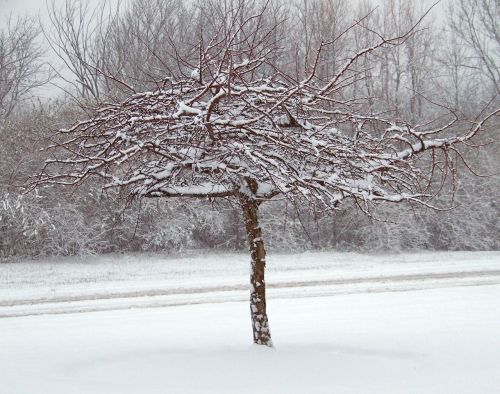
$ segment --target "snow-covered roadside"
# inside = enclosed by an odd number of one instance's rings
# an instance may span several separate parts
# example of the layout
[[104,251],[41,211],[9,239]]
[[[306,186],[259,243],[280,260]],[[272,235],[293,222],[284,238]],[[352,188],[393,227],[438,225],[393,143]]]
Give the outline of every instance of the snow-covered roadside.
[[[195,254],[187,257],[133,256],[115,256],[61,259],[55,261],[23,262],[0,265],[0,317],[38,314],[168,306],[216,302],[239,301],[248,299],[248,256],[244,254]],[[292,255],[270,255],[268,261],[268,278],[269,298],[312,297],[337,294],[407,290],[466,285],[495,284],[500,282],[500,252],[461,253],[431,253],[371,256],[349,253],[312,252]]]
[[[144,291],[154,289],[195,288],[213,286],[244,285],[248,284],[249,264],[249,256],[244,253],[201,253],[197,252],[185,257],[178,257],[151,255],[125,255],[93,256],[77,258],[63,258],[0,264],[0,300],[22,298],[39,298],[49,296],[66,296],[74,294],[94,294],[102,290],[107,293],[112,290]],[[384,255],[370,255],[351,253],[319,252],[309,252],[298,254],[270,254],[267,260],[267,284],[284,282],[329,280],[407,275],[421,275],[438,273],[500,271],[500,252],[450,252]]]
[[500,392],[500,285],[474,287],[458,287],[404,292],[366,293],[314,298],[270,300],[269,305],[272,331],[276,349],[257,349],[249,345],[251,334],[247,302],[194,305],[171,308],[143,309],[0,319],[0,392],[7,394],[49,393],[53,394],[80,393],[109,394],[148,393],[191,394],[195,393],[240,394],[258,392],[262,394],[345,393],[422,393],[486,394]]

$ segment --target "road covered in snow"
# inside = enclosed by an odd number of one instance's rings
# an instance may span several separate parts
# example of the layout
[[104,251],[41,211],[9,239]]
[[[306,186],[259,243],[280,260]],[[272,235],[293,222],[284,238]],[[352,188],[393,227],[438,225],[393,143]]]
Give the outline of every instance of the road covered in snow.
[[[209,254],[195,253],[188,257],[130,256],[87,257],[36,262],[22,262],[0,265],[0,317],[13,317],[18,316],[172,306],[219,302],[242,301],[248,299],[248,256],[244,254]],[[268,259],[267,287],[270,299],[281,298],[313,297],[347,293],[397,291],[500,283],[500,253],[491,252],[473,253],[436,253],[369,256],[351,253],[313,252],[290,255],[271,255]]]
[[261,349],[251,346],[251,331],[248,307],[248,257],[244,254],[194,253],[181,257],[147,255],[95,257],[0,264],[0,393],[248,393],[257,391],[265,393],[500,393],[500,252],[402,254],[373,256],[347,253],[314,252],[292,255],[269,255],[268,262],[269,314],[275,349]]

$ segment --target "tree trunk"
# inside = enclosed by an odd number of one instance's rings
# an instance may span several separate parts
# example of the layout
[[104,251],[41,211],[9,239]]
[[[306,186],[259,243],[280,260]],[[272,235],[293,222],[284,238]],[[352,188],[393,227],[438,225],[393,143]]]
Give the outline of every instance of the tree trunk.
[[250,308],[253,330],[254,344],[264,345],[272,347],[272,343],[266,308],[265,279],[264,280],[265,269],[265,254],[266,254],[262,237],[262,231],[259,224],[258,218],[259,206],[257,201],[242,196],[241,201],[251,257],[251,274],[250,281],[251,285]]

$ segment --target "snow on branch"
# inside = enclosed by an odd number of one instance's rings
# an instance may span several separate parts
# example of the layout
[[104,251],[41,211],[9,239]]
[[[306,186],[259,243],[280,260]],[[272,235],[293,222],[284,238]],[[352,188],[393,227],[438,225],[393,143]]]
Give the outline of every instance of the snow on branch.
[[[353,198],[365,204],[382,201],[392,202],[411,201],[424,203],[432,195],[436,177],[447,177],[451,163],[450,154],[475,136],[487,120],[498,115],[498,108],[467,129],[463,127],[466,123],[450,110],[445,121],[431,128],[390,119],[366,110],[363,98],[342,99],[356,60],[387,45],[397,45],[412,32],[390,39],[381,39],[378,44],[360,50],[351,57],[332,79],[322,82],[311,73],[303,82],[295,83],[274,67],[275,72],[269,75],[270,51],[265,39],[251,41],[252,34],[239,34],[247,23],[243,23],[220,39],[214,38],[200,53],[199,68],[185,72],[189,77],[182,79],[168,78],[160,89],[133,95],[125,101],[98,106],[91,117],[57,133],[57,143],[53,146],[54,158],[48,161],[33,186],[48,184],[77,185],[93,175],[102,178],[104,188],[125,188],[133,195],[148,197],[245,197],[264,201],[280,194],[291,200],[302,198],[333,209],[345,198]],[[429,152],[427,161],[420,158]]]

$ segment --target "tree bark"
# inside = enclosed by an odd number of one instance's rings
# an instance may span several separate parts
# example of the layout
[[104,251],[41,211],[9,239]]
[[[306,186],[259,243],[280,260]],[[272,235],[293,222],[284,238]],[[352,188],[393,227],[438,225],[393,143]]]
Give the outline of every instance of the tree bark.
[[265,278],[265,256],[266,254],[262,237],[262,231],[258,222],[259,206],[257,201],[247,197],[242,197],[241,201],[251,257],[251,273],[250,282],[251,286],[250,303],[250,308],[253,331],[253,338],[255,344],[273,347],[266,309]]

